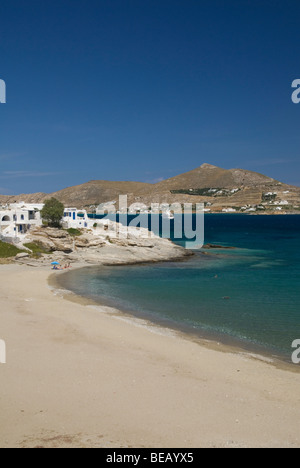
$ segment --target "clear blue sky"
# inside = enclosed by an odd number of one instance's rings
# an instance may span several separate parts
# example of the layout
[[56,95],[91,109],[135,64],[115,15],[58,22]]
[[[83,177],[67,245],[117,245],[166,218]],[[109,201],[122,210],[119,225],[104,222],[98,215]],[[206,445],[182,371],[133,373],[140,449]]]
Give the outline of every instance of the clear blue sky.
[[226,168],[240,167],[264,173],[288,183],[300,185],[300,106],[291,102],[291,82],[300,77],[300,0],[52,0],[10,0],[0,5],[0,78],[7,82],[7,105],[0,104],[0,193],[12,194],[41,191],[49,192],[93,179],[155,181],[193,169],[206,162]]

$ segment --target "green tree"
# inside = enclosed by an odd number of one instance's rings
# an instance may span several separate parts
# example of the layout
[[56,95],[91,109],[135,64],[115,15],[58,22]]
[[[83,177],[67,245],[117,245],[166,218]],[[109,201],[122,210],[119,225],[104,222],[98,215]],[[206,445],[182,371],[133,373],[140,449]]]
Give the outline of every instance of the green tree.
[[42,219],[50,226],[53,227],[60,227],[61,223],[64,213],[64,206],[61,202],[54,198],[45,201],[45,203],[44,207],[41,212]]

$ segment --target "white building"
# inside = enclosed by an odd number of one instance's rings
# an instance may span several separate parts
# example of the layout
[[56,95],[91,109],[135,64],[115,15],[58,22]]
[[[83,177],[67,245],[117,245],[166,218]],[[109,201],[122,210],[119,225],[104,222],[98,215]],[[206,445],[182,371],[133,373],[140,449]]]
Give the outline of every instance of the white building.
[[44,205],[40,204],[15,203],[4,207],[0,207],[0,235],[5,236],[3,237],[19,238],[26,234],[31,228],[42,225],[42,221],[40,212]]
[[236,213],[237,211],[236,209],[232,208],[226,208],[222,209],[222,212],[225,213]]
[[86,210],[79,210],[75,208],[65,208],[64,212],[64,216],[62,222],[62,227],[65,229],[71,229],[69,228],[78,229],[88,229],[94,232],[96,232],[97,227],[107,229],[110,227],[113,229],[115,228],[115,222],[111,220],[104,218],[103,219],[89,218],[88,214]]
[[[41,214],[44,204],[15,203],[6,206],[0,207],[0,237],[12,239],[18,242],[20,241],[24,242],[26,235],[30,233],[30,229],[34,227],[38,227],[43,225]],[[77,229],[93,229],[95,223],[104,226],[109,226],[109,220],[102,220],[90,219],[86,210],[79,210],[75,208],[65,208],[61,226],[66,229],[72,228]]]
[[95,222],[95,220],[89,218],[86,210],[79,210],[75,208],[66,208],[64,211],[63,223],[63,227],[67,228],[67,229],[71,228],[78,229],[88,229],[92,228]]

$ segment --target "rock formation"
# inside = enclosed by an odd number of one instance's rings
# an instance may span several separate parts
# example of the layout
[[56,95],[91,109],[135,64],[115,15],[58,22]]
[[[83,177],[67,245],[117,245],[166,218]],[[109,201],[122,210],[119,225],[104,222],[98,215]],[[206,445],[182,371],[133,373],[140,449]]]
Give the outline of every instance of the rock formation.
[[[190,252],[166,239],[162,239],[145,229],[131,227],[127,228],[117,223],[109,222],[107,227],[107,221],[102,224],[99,221],[97,229],[91,230],[82,230],[80,236],[73,236],[64,230],[43,227],[32,230],[26,239],[26,243],[33,243],[38,245],[48,252],[52,254],[51,261],[56,260],[61,263],[68,262],[86,264],[117,264],[147,262],[154,262],[166,260],[177,260],[192,254]],[[49,264],[49,255],[41,255],[37,262]],[[16,259],[20,262],[28,263],[28,253],[23,258],[22,254]]]

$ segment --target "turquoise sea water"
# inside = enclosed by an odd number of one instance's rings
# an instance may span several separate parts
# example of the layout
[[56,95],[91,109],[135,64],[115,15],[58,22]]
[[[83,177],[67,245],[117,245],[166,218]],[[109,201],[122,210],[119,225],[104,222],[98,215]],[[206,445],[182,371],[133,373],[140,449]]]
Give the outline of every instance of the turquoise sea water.
[[262,216],[228,215],[206,215],[205,220],[205,242],[237,247],[235,250],[209,250],[207,256],[197,251],[194,257],[184,262],[166,263],[137,266],[89,268],[68,273],[62,277],[64,287],[82,295],[107,303],[134,314],[191,331],[221,339],[237,340],[242,344],[253,345],[259,349],[288,359],[291,355],[291,342],[300,337],[300,252],[299,248],[300,216]]

